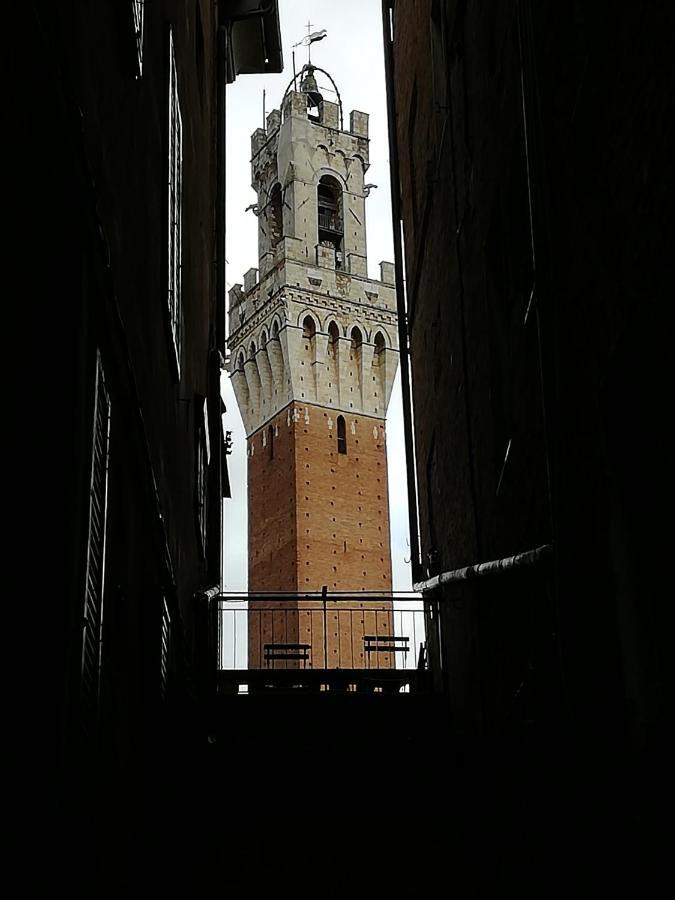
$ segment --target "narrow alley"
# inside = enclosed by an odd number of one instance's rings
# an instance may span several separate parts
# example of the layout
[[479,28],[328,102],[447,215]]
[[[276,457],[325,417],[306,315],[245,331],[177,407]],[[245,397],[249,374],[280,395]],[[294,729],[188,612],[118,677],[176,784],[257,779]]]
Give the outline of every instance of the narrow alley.
[[673,399],[672,264],[672,126],[674,5],[472,0],[28,0],[10,5],[10,167],[8,341],[25,362],[9,393],[21,409],[9,558],[22,582],[8,603],[39,609],[36,648],[32,623],[7,632],[20,651],[19,681],[34,676],[23,710],[38,733],[12,741],[30,761],[19,788],[36,787],[37,802],[23,801],[25,858],[15,894],[91,900],[176,896],[195,898],[415,898],[567,900],[672,896],[675,616],[668,566],[673,547],[669,491]]

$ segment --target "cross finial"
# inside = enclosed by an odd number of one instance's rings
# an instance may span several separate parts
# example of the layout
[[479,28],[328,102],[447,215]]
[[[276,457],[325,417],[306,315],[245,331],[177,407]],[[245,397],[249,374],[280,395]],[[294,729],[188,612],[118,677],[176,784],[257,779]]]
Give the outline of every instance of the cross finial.
[[308,60],[308,64],[312,63],[311,62],[311,44],[312,42],[310,38],[311,30],[313,26],[309,19],[306,26],[307,30],[307,38]]

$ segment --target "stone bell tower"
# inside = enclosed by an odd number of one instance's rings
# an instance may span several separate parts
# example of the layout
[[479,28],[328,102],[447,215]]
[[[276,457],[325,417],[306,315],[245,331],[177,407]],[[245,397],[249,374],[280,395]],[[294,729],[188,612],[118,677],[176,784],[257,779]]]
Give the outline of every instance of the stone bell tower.
[[365,222],[368,187],[364,182],[369,163],[368,114],[353,110],[344,129],[341,103],[328,102],[318,91],[314,66],[303,67],[299,90],[287,89],[281,108],[268,114],[265,128],[252,134],[252,185],[257,194],[259,269],[252,268],[229,292],[230,373],[247,434],[249,527],[249,592],[257,591],[336,591],[392,591],[385,433],[385,416],[398,362],[397,329],[393,263],[380,262],[380,281],[368,278]]

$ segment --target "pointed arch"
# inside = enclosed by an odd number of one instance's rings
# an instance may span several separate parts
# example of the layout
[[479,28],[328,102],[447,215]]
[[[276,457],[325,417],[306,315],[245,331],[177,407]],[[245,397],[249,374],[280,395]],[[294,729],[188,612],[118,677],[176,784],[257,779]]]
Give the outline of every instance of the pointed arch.
[[379,329],[376,333],[373,341],[374,345],[374,350],[373,365],[379,365],[383,358],[382,355],[386,348],[386,342],[383,333]]
[[377,335],[379,334],[384,342],[385,348],[392,348],[392,342],[389,334],[386,328],[380,325],[378,325],[375,333],[375,337],[373,341],[376,344]]
[[277,181],[272,187],[269,193],[269,199],[267,207],[267,219],[269,227],[270,241],[272,247],[276,246],[284,236],[283,221],[283,203],[282,190],[280,185]]
[[307,317],[311,317],[314,321],[315,332],[321,331],[321,322],[313,311],[309,308],[305,308],[305,309],[301,311],[297,318],[296,322],[298,327],[304,328],[304,322]]
[[303,330],[303,337],[310,340],[315,337],[317,329],[315,319],[310,315],[306,315],[303,320],[302,324]]

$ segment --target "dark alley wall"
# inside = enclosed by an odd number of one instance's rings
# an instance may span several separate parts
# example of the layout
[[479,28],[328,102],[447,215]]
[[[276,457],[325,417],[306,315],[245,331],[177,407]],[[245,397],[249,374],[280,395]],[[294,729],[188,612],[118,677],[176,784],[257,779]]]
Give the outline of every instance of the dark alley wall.
[[662,186],[672,181],[672,125],[665,110],[674,85],[669,39],[673,32],[672,8],[664,2],[623,9],[611,4],[481,3],[419,0],[384,4],[386,34],[392,6],[392,79],[404,239],[422,554],[420,579],[472,563],[497,559],[551,542],[554,561],[535,571],[449,586],[440,591],[443,681],[449,701],[448,720],[455,733],[493,739],[534,727],[582,749],[582,757],[622,759],[631,827],[657,802],[674,712],[673,615],[664,567],[673,536],[664,491],[670,465],[666,444],[672,408],[672,355],[667,314],[672,287],[672,220]]
[[[222,438],[216,284],[216,4],[208,1],[145,3],[142,71],[138,68],[131,4],[63,2],[23,4],[13,30],[18,162],[12,174],[23,187],[15,225],[17,267],[22,271],[20,321],[12,335],[40,351],[43,362],[28,374],[39,412],[32,426],[50,464],[29,472],[25,514],[40,512],[31,569],[49,595],[40,629],[50,639],[39,703],[46,711],[39,766],[47,781],[45,827],[54,870],[77,896],[123,896],[140,855],[159,768],[155,744],[170,696],[189,695],[199,675],[203,649],[195,615],[195,593],[220,583]],[[168,27],[172,27],[182,120],[181,372],[174,365],[167,297],[169,110]],[[98,359],[99,394],[103,377],[109,408],[109,453],[93,422]],[[108,466],[107,501],[92,488],[92,453]],[[198,474],[199,445],[205,442],[204,398],[208,399],[209,458],[201,485]],[[93,622],[83,606],[88,574],[103,587],[89,589],[103,624]],[[91,564],[93,508],[105,538],[96,567]],[[83,639],[90,682],[83,690]],[[204,503],[207,511],[202,535],[199,514]],[[100,685],[96,654],[100,637]]]
[[[582,729],[627,731],[638,746],[665,726],[674,678],[663,642],[668,616],[647,566],[636,585],[636,564],[666,548],[659,496],[667,465],[663,443],[670,371],[666,338],[667,249],[672,231],[662,188],[668,173],[665,101],[672,79],[665,39],[670,18],[662,4],[631,15],[513,2],[488,12],[476,3],[395,3],[393,24],[394,74],[415,412],[423,566],[433,573],[555,542],[555,600],[571,708]],[[663,697],[659,712],[645,694],[647,681]],[[651,640],[654,654],[636,645]],[[488,715],[498,729],[500,711]]]

